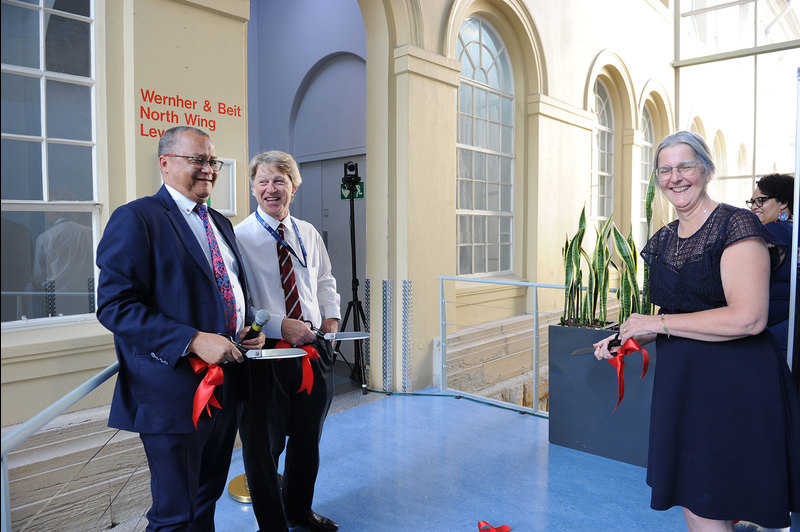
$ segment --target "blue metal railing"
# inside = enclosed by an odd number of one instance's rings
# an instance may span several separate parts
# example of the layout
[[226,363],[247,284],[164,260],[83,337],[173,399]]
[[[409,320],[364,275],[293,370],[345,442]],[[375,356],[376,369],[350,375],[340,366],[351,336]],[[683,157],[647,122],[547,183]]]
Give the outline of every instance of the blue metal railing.
[[2,532],[11,532],[11,515],[7,459],[7,455],[32,435],[95,389],[119,371],[119,361],[112,364],[36,415],[2,439]]

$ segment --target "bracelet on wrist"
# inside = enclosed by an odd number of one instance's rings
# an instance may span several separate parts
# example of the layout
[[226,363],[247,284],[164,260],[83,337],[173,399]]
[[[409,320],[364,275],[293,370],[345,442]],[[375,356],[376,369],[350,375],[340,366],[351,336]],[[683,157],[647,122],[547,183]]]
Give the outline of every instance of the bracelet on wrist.
[[665,321],[665,315],[661,313],[661,322],[664,332],[667,336],[669,339],[670,337],[670,333]]

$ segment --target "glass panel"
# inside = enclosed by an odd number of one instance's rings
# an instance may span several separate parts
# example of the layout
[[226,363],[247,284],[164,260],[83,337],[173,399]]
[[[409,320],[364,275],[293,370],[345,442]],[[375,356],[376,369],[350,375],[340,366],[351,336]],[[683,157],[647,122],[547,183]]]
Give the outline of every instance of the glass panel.
[[508,186],[503,186],[501,189],[501,211],[507,212],[511,212],[513,206],[512,187]]
[[512,167],[513,159],[506,157],[501,157],[501,182],[503,183],[510,184],[512,180]]
[[476,147],[487,148],[487,125],[485,121],[481,120],[475,120],[475,133],[474,144]]
[[487,154],[479,152],[474,152],[474,179],[477,181],[486,181],[486,160]]
[[509,98],[504,97],[502,100],[502,123],[506,125],[513,125],[513,101]]
[[500,148],[502,152],[507,153],[513,153],[513,130],[511,127],[507,127],[503,126],[501,131],[502,137],[501,146]]
[[[756,118],[757,142],[755,153],[756,157],[756,175],[771,173],[795,173],[795,136],[796,118],[795,113],[787,112],[797,106],[797,68],[800,63],[800,48],[760,55],[757,62],[757,76],[758,84],[756,97],[758,114]],[[738,150],[736,146],[728,146],[728,153],[736,154],[738,160]]]
[[47,81],[46,95],[47,103],[46,115],[47,119],[47,137],[53,137],[86,140],[92,140],[92,124],[91,91],[90,87],[54,81]]
[[469,43],[477,41],[479,39],[480,25],[479,21],[474,18],[467,18],[462,24],[459,30],[459,34],[464,43]]
[[2,86],[0,90],[2,103],[2,111],[0,120],[3,133],[19,134],[37,136],[41,135],[41,123],[40,90],[39,79],[11,74],[2,73]]
[[473,209],[472,186],[473,181],[463,180],[459,180],[459,188],[458,203],[457,208],[462,209]]
[[474,181],[474,190],[475,194],[474,201],[474,209],[479,210],[487,210],[486,193],[486,183],[481,181]]
[[473,172],[472,165],[472,152],[468,150],[462,149],[458,149],[459,157],[459,167],[458,169],[459,177],[463,179],[472,179]]
[[511,243],[511,225],[512,219],[509,217],[501,217],[500,220],[500,243]]
[[38,12],[20,7],[3,4],[1,9],[2,17],[0,24],[2,28],[2,44],[0,54],[2,58],[2,63],[24,66],[34,68],[39,68],[39,31]]
[[460,105],[460,112],[468,114],[472,114],[472,98],[473,88],[469,85],[461,84],[459,89]]
[[2,199],[23,200],[42,200],[42,159],[41,146],[40,142],[34,142],[3,139],[2,144],[1,164],[2,170]]
[[500,271],[500,246],[497,244],[487,245],[487,271]]
[[494,244],[499,243],[500,239],[499,218],[496,216],[488,216],[486,220],[487,228],[487,243]]
[[494,64],[487,72],[487,77],[486,84],[491,87],[496,88],[500,86],[500,82],[498,70]]
[[511,271],[511,253],[512,249],[510,245],[501,245],[501,258],[500,271]]
[[488,184],[487,187],[488,202],[487,206],[488,210],[493,211],[500,211],[500,186],[496,184]]
[[485,216],[472,216],[473,222],[473,242],[477,243],[481,243],[486,242]]
[[487,95],[487,91],[479,89],[475,89],[474,93],[475,101],[475,106],[474,113],[476,117],[486,118]]
[[473,247],[473,273],[483,273],[487,271],[486,266],[486,247],[481,245]]
[[487,181],[492,182],[499,182],[500,178],[499,161],[499,156],[490,154],[486,156],[487,160]]
[[91,75],[90,52],[90,23],[83,22],[55,15],[46,15],[45,57],[47,70],[87,77]]
[[45,7],[51,8],[57,10],[84,16],[90,16],[90,4],[89,0],[45,0]]
[[474,142],[472,130],[473,119],[463,115],[460,116],[459,141],[460,143],[470,145],[474,145]]
[[501,146],[500,143],[500,127],[497,123],[489,122],[487,135],[488,137],[487,141],[487,145],[489,149],[495,151],[499,151]]
[[470,216],[460,215],[462,216],[458,216],[458,221],[459,243],[462,244],[472,244],[472,221]]
[[500,121],[501,114],[500,105],[500,96],[494,93],[490,93],[488,96],[488,116],[489,120],[496,122]]
[[789,2],[776,2],[769,0],[757,0],[758,25],[757,44],[758,46],[788,41],[800,38],[800,25],[797,14],[796,9],[793,9]]
[[472,248],[469,246],[459,246],[459,274],[464,275],[472,273]]
[[[747,3],[727,7],[716,10],[680,17],[681,59],[685,59],[754,46],[754,3]],[[695,8],[691,5],[684,2],[681,6],[683,13]],[[703,7],[708,7],[719,4],[719,2],[706,2]]]
[[41,214],[45,218],[44,231],[36,237],[32,273],[32,285],[35,296],[32,311],[34,317],[81,314],[94,312],[90,299],[94,292],[89,290],[90,282],[94,276],[91,213],[48,212]]
[[53,144],[49,144],[48,150],[49,166],[49,192],[51,199],[55,199],[52,195],[65,194],[72,197],[72,199],[90,201],[94,199],[93,194],[92,147]]

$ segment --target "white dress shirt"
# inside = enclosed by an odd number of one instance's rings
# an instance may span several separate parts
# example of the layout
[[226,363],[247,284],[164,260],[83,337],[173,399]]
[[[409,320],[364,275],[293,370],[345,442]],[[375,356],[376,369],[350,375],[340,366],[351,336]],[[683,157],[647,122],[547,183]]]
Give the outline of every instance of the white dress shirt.
[[[210,214],[209,220],[222,256],[228,274],[235,299],[236,311],[236,321],[237,335],[243,329],[245,314],[245,301],[242,287],[238,278],[240,273],[235,256],[216,226]],[[186,197],[165,182],[165,187],[183,214],[190,228],[200,244],[213,271],[213,264],[207,236],[204,224],[198,213],[193,210],[197,204],[192,200]]]
[[[323,321],[330,318],[340,319],[340,297],[336,290],[336,281],[332,274],[330,260],[321,237],[312,224],[288,215],[284,220],[284,238],[298,256],[290,253],[304,321],[309,321],[316,327],[320,327]],[[281,323],[286,314],[283,288],[281,283],[276,238],[252,214],[235,227],[238,245],[247,271],[252,301],[255,309],[265,309],[270,315],[270,320],[264,328],[265,336],[269,338],[281,338]],[[281,222],[268,215],[258,207],[258,215],[276,231]],[[306,267],[301,264],[302,257],[301,238],[307,254]],[[295,223],[300,234],[295,233]]]

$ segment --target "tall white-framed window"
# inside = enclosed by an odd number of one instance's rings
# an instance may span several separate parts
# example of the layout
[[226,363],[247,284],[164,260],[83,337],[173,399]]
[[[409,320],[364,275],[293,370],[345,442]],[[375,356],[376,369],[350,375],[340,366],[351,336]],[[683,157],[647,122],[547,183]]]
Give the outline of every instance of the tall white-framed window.
[[642,113],[640,128],[642,133],[641,162],[641,171],[639,181],[639,198],[640,202],[639,213],[639,224],[640,228],[639,237],[639,242],[640,246],[644,244],[650,236],[648,233],[646,211],[646,202],[647,190],[653,169],[653,160],[655,149],[654,145],[655,137],[654,129],[651,114],[646,106]]
[[94,69],[95,25],[93,0],[2,0],[2,250],[2,324],[42,318],[59,318],[94,313],[94,254],[99,212],[96,188],[96,79]]
[[598,79],[594,85],[594,106],[592,110],[596,117],[596,127],[592,145],[592,168],[590,196],[591,200],[590,217],[600,225],[612,216],[614,205],[614,115],[609,93],[602,81]]
[[513,74],[506,47],[496,32],[483,18],[469,17],[463,23],[459,31],[457,57],[462,66],[459,94],[457,151],[458,155],[457,200],[458,261],[457,270],[459,275],[511,272],[512,268],[513,250],[514,108]]

